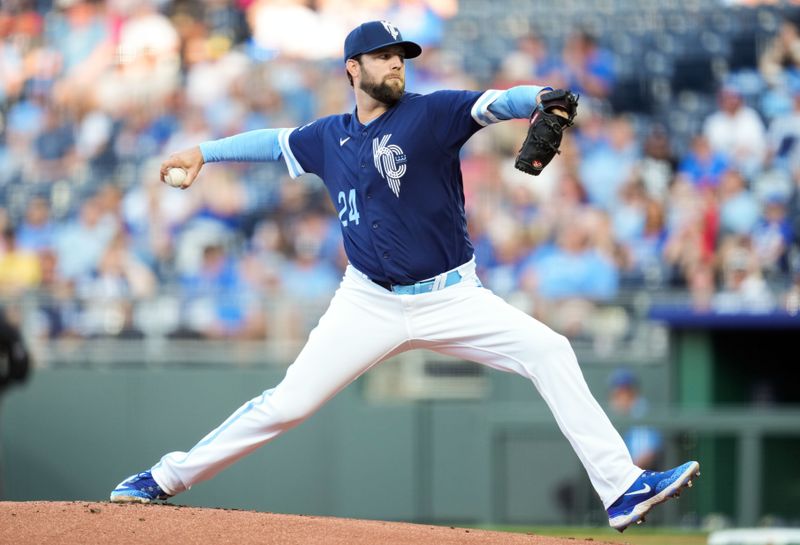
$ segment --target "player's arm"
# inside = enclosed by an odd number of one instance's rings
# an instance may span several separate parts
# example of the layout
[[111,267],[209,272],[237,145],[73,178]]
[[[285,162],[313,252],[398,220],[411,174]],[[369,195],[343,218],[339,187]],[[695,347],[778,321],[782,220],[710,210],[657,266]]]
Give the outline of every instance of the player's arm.
[[[522,85],[513,87],[503,91],[488,91],[481,97],[486,103],[485,109],[487,121],[493,121],[489,115],[499,121],[513,119],[529,119],[540,100],[541,95],[553,89],[547,86]],[[482,113],[480,108],[481,99],[475,106],[479,106],[478,113]]]
[[162,181],[170,168],[184,168],[187,172],[187,177],[181,187],[185,189],[192,185],[204,163],[230,161],[244,161],[255,162],[276,161],[280,159],[282,155],[279,143],[279,136],[284,129],[261,129],[247,132],[225,138],[205,142],[193,147],[171,155],[161,164],[160,172]]
[[[515,119],[530,119],[536,107],[541,101],[541,97],[546,93],[554,89],[548,86],[522,85],[513,87],[506,90],[488,90],[480,97],[473,107],[472,115],[478,123],[484,126],[504,120]],[[568,118],[568,113],[562,110],[555,109],[551,112]]]

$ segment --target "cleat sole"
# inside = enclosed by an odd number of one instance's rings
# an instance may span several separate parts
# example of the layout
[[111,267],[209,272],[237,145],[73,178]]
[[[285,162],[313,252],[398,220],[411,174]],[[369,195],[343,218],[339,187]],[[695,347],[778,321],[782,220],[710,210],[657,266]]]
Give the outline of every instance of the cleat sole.
[[140,503],[145,504],[152,503],[151,500],[134,496],[122,495],[117,496],[113,496],[110,498],[110,502],[115,503]]

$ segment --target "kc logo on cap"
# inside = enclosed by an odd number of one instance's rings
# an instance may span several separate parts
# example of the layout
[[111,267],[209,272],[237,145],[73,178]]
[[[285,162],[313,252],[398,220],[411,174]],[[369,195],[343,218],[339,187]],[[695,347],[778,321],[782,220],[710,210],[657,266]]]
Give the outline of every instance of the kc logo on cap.
[[419,56],[423,50],[419,45],[411,41],[404,40],[398,28],[390,22],[383,20],[363,23],[350,32],[344,42],[344,58],[345,62],[349,59],[393,45],[401,46],[404,50],[405,58],[413,58]]
[[391,34],[393,39],[396,40],[399,35],[400,34],[398,29],[391,23],[387,21],[381,19],[381,23],[386,30],[387,32]]

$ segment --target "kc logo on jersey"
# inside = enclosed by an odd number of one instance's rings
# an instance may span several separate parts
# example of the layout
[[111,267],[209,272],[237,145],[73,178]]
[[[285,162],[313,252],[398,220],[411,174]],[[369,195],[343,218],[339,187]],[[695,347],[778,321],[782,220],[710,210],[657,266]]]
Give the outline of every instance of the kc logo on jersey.
[[381,23],[387,32],[391,34],[393,39],[396,40],[399,34],[399,30],[391,23],[387,21],[383,20],[382,19]]
[[388,184],[396,196],[399,198],[399,194],[401,182],[400,178],[405,174],[406,170],[407,157],[399,146],[393,144],[387,145],[392,135],[388,134],[378,138],[373,138],[373,151],[374,163],[376,168],[383,178],[387,180]]

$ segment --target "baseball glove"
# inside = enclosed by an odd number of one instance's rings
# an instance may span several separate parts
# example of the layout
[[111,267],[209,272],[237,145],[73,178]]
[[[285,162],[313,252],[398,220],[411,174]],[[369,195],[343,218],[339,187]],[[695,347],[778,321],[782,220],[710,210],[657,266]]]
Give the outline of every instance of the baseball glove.
[[524,172],[536,176],[546,167],[556,154],[560,152],[560,147],[564,130],[573,124],[577,111],[578,95],[568,90],[558,89],[542,94],[540,102],[532,113],[527,135],[515,161],[515,167]]

